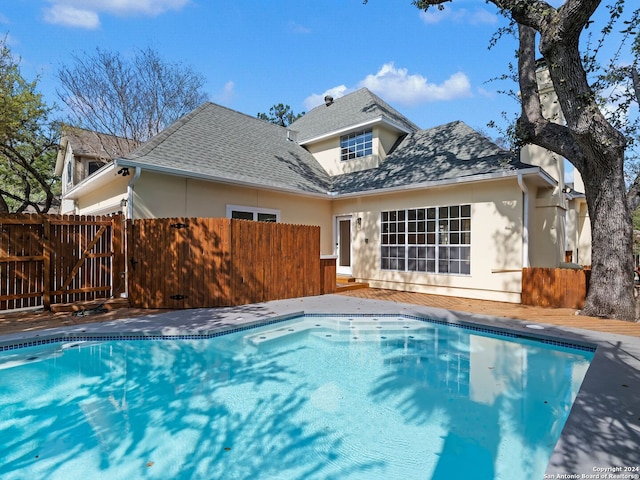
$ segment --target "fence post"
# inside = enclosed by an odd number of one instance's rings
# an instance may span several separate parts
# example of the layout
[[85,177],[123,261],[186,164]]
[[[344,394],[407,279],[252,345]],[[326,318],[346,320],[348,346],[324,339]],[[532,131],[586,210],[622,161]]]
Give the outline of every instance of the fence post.
[[111,217],[112,227],[112,242],[113,254],[111,268],[111,281],[112,289],[111,294],[115,299],[120,293],[124,292],[125,272],[125,254],[124,250],[125,242],[124,236],[125,230],[123,227],[124,217],[121,215],[115,215]]
[[43,252],[43,306],[45,310],[50,310],[51,306],[51,230],[51,225],[48,216],[42,216],[43,234],[42,246]]

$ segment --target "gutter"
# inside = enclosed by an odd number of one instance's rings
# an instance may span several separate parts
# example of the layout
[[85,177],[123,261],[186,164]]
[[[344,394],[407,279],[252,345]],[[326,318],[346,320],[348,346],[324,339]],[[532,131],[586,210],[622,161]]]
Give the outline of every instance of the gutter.
[[529,237],[528,233],[529,229],[529,193],[528,188],[525,183],[521,172],[518,172],[517,181],[523,193],[523,229],[522,242],[523,246],[522,257],[522,264],[523,268],[529,268]]
[[[508,172],[502,172],[477,175],[473,175],[466,177],[457,177],[449,179],[423,182],[412,184],[371,190],[346,193],[342,193],[333,191],[326,193],[333,199],[369,196],[394,193],[420,189],[453,186],[472,183],[507,179],[516,177],[516,171],[510,171]],[[557,186],[557,182],[538,166],[517,171],[518,180],[525,175],[530,176],[536,176],[545,184],[551,187]]]

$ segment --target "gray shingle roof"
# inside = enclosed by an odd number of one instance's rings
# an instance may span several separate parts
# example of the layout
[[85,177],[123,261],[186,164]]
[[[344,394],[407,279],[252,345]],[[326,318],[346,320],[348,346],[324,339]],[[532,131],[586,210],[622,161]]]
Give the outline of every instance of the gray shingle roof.
[[500,148],[488,139],[462,122],[458,121],[407,135],[393,152],[384,161],[378,168],[369,170],[341,175],[333,178],[333,191],[342,194],[369,191],[386,188],[395,188],[423,183],[459,179],[466,177],[514,172],[520,169],[528,169],[534,167],[518,160],[509,152]]
[[298,142],[303,143],[307,140],[332,132],[338,131],[382,117],[398,125],[407,131],[416,131],[420,128],[366,88],[363,88],[346,96],[335,99],[329,107],[324,104],[316,107],[291,124],[288,129],[298,132]]
[[76,156],[81,156],[97,158],[105,160],[109,160],[128,153],[135,149],[140,143],[133,140],[108,134],[101,133],[76,127],[68,126],[63,126],[63,133]]
[[408,133],[378,168],[331,177],[326,172],[309,152],[298,144],[287,139],[287,129],[212,103],[206,103],[182,118],[138,149],[116,162],[122,166],[141,166],[173,174],[231,183],[249,184],[258,187],[282,189],[303,194],[353,194],[370,192],[380,189],[399,188],[432,182],[449,181],[486,175],[515,174],[518,170],[535,168],[518,160],[509,152],[504,150],[462,122],[455,122],[425,130]]
[[287,140],[287,129],[212,103],[205,103],[179,120],[118,163],[124,165],[134,163],[192,176],[223,179],[233,182],[246,183],[310,193],[326,193],[330,185],[330,178],[310,153],[295,142]]

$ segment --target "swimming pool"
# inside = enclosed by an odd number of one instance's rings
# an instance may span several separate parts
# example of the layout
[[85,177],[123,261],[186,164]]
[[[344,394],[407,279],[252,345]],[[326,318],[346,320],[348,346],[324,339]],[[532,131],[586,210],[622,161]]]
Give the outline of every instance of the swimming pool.
[[547,343],[494,330],[451,325],[408,316],[338,316],[310,315],[207,338],[195,336],[157,337],[153,340],[118,340],[83,338],[9,350],[0,354],[0,453],[2,478],[345,478],[425,478],[429,479],[472,478],[541,478],[593,354],[590,348],[554,342]]

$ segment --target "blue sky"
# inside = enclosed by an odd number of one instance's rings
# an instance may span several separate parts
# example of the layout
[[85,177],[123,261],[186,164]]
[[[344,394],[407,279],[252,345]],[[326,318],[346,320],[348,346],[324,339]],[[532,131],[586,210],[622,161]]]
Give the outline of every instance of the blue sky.
[[265,112],[275,103],[289,104],[296,113],[309,110],[329,92],[335,97],[366,86],[424,129],[459,119],[493,137],[500,135],[485,126],[491,120],[500,121],[503,110],[515,115],[519,105],[499,91],[515,87],[508,82],[488,82],[507,71],[508,64],[514,60],[515,39],[506,36],[494,49],[488,50],[490,36],[507,22],[497,14],[497,9],[481,0],[455,0],[441,12],[435,9],[425,13],[412,6],[410,0],[370,0],[366,6],[359,0],[244,0],[5,0],[0,6],[0,32],[5,31],[12,52],[21,58],[22,74],[30,80],[39,74],[41,91],[49,103],[57,102],[57,72],[60,66],[71,62],[71,54],[93,53],[97,47],[129,54],[135,49],[153,47],[169,62],[183,62],[204,75],[210,100],[250,115]]
[[447,11],[422,13],[407,0],[370,0],[366,6],[359,0],[308,1],[304,0],[220,1],[216,0],[10,0],[0,4],[0,31],[7,33],[12,52],[20,57],[23,75],[30,79],[40,74],[40,89],[48,102],[56,102],[57,71],[61,65],[70,63],[70,54],[93,53],[97,47],[128,54],[135,48],[153,47],[168,61],[184,62],[207,78],[206,90],[212,101],[251,115],[267,111],[275,103],[289,104],[295,112],[307,111],[322,100],[325,93],[330,92],[336,97],[365,85],[421,127],[426,128],[455,120],[463,120],[472,127],[486,130],[487,121],[499,119],[501,110],[517,111],[517,104],[496,92],[510,86],[503,83],[485,83],[505,71],[515,48],[514,39],[506,39],[489,52],[489,38],[504,22],[495,9],[480,0],[458,0]]

